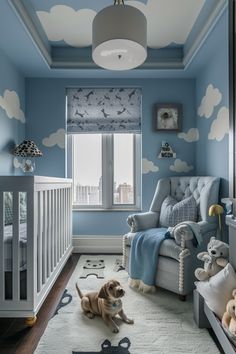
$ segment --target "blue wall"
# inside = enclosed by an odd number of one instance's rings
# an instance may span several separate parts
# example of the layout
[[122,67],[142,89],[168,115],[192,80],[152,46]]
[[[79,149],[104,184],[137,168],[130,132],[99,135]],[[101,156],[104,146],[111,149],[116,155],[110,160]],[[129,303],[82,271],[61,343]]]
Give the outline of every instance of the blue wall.
[[[196,155],[196,170],[199,175],[210,175],[222,177],[221,190],[221,197],[228,197],[229,163],[229,137],[228,133],[222,135],[218,133],[218,139],[209,139],[209,135],[213,121],[217,118],[218,113],[223,106],[225,113],[229,106],[229,88],[228,45],[228,11],[226,10],[198,53],[194,65],[196,68],[196,100],[197,108],[200,106],[202,99],[206,92],[207,87],[211,84],[215,90],[217,88],[216,95],[221,94],[221,101],[215,105],[209,118],[201,117],[198,111],[197,120],[197,126],[199,130],[200,139],[197,144]],[[224,130],[222,121],[220,125],[221,132]],[[209,109],[210,104],[207,105]]]
[[[151,79],[143,80],[139,79],[115,80],[47,79],[28,79],[26,82],[26,98],[27,116],[31,118],[27,121],[26,130],[26,136],[34,139],[36,143],[43,152],[45,156],[37,160],[37,174],[51,176],[64,177],[66,164],[65,155],[65,150],[57,146],[49,148],[42,144],[42,140],[54,132],[61,128],[65,128],[65,88],[73,86],[82,87],[111,86],[116,87],[128,86],[141,87],[143,96],[142,107],[142,157],[151,161],[159,167],[159,171],[143,174],[142,185],[142,210],[148,210],[155,188],[157,182],[160,177],[178,174],[195,174],[195,147],[196,143],[189,143],[177,137],[177,134],[173,132],[163,133],[153,131],[153,109],[155,103],[183,103],[182,131],[187,132],[190,128],[195,127],[195,80],[189,79]],[[73,235],[116,235],[121,234],[127,231],[126,218],[130,212],[74,212],[73,218],[74,224]],[[161,160],[157,158],[162,140],[168,141],[177,154],[177,158],[187,162],[188,166],[193,166],[192,170],[188,172],[177,173],[169,170],[169,166],[174,163],[174,159]]]
[[[14,91],[16,92],[20,99],[20,109],[24,111],[25,107],[25,82],[24,78],[18,71],[10,62],[8,58],[0,49],[0,174],[3,175],[19,174],[21,173],[20,169],[15,169],[13,165],[13,157],[10,153],[16,144],[20,143],[24,139],[25,133],[25,123],[23,123],[18,119],[14,117],[10,118],[9,110],[6,110],[6,96],[4,96],[5,90]],[[10,103],[8,101],[8,108],[13,109],[14,101]],[[15,114],[18,118],[21,116]],[[15,111],[19,111],[19,107]]]

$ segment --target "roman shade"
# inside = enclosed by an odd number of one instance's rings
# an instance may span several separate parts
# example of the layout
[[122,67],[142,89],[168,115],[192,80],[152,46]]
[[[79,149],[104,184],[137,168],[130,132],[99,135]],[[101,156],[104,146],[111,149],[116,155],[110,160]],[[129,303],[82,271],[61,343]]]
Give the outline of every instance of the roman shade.
[[86,133],[141,133],[141,89],[137,88],[67,88],[67,134]]

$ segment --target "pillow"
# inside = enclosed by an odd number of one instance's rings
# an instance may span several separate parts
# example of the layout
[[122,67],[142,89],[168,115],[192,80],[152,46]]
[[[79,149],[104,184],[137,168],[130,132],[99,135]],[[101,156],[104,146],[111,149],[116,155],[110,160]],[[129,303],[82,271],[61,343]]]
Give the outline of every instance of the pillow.
[[186,221],[197,221],[197,205],[194,197],[192,196],[182,200],[179,202],[172,197],[168,195],[164,200],[161,207],[160,216],[160,226],[163,227],[173,227],[177,225],[179,223]]
[[226,306],[229,300],[232,299],[232,293],[235,288],[236,290],[236,274],[233,268],[229,262],[226,267],[206,281],[199,281],[195,282],[197,290],[204,299],[209,308],[221,319],[226,309]]

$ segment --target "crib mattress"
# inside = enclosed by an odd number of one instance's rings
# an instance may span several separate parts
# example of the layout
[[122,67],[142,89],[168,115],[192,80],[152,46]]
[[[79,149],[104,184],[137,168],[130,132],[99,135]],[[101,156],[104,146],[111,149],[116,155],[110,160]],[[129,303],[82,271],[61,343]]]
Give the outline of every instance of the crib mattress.
[[[12,271],[13,258],[12,251],[12,241],[13,237],[12,232],[12,225],[6,225],[4,229],[4,257],[5,261],[4,263],[5,267],[5,271]],[[19,246],[20,250],[19,259],[20,271],[22,271],[26,269],[27,259],[27,223],[21,223],[19,229]]]

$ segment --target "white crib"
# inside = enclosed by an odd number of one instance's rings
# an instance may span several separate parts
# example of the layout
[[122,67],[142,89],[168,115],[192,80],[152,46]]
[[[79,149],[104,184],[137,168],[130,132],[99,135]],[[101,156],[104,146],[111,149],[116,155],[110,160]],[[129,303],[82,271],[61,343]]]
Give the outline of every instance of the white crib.
[[72,251],[72,181],[68,179],[36,176],[1,176],[0,181],[0,317],[26,317],[30,326],[36,321],[36,315],[70,255]]

